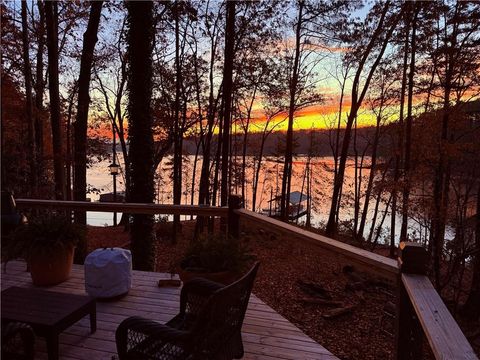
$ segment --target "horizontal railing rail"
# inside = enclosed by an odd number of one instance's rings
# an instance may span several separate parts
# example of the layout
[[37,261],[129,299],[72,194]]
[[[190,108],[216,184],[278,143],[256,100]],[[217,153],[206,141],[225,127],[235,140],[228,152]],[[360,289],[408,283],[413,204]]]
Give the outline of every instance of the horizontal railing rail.
[[404,286],[409,297],[414,310],[436,359],[477,359],[475,353],[455,320],[427,276],[412,274],[402,274],[401,279]]
[[216,207],[208,206],[186,205],[156,204],[142,203],[121,203],[99,202],[68,201],[50,200],[24,199],[15,199],[16,203],[19,209],[36,208],[45,208],[62,209],[74,211],[116,212],[122,212],[130,214],[160,214],[183,215],[213,216],[222,217],[228,217],[228,207]]
[[252,221],[256,226],[266,227],[270,230],[276,230],[282,233],[290,235],[316,245],[339,256],[341,256],[356,264],[361,266],[362,270],[388,279],[394,282],[398,281],[399,268],[397,261],[375,253],[349,245],[344,243],[300,228],[273,218],[269,217],[244,209],[239,209],[234,212],[239,215],[241,219]]

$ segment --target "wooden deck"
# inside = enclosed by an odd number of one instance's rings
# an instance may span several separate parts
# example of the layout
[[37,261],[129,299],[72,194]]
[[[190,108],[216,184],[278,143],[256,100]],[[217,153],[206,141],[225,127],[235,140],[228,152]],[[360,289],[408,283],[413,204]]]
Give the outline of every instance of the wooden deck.
[[[91,335],[89,331],[89,319],[86,317],[61,334],[59,339],[60,345],[60,359],[82,359],[89,360],[106,359],[111,360],[116,353],[116,349],[114,337],[115,331],[120,321],[129,316],[136,315],[142,316],[162,322],[166,322],[178,312],[180,288],[158,288],[155,283],[161,278],[169,278],[169,274],[133,271],[133,287],[127,296],[120,300],[109,302],[97,302],[97,331]],[[332,360],[337,358],[252,294],[242,330],[244,344],[246,353],[244,359],[272,360],[277,359]],[[2,263],[1,286],[2,290],[11,286],[32,287],[30,275],[26,270],[25,262],[14,261],[8,263],[6,272],[4,272]],[[71,279],[61,284],[47,289],[54,291],[78,294],[85,294],[83,266],[74,265]],[[45,339],[36,337],[36,351],[38,359],[47,359]]]

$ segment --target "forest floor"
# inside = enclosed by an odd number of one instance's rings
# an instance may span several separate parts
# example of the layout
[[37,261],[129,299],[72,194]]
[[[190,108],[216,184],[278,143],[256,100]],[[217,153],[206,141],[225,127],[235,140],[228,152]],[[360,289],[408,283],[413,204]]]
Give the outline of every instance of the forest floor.
[[[386,314],[385,309],[396,302],[396,289],[386,283],[375,281],[369,281],[365,274],[345,271],[345,263],[341,263],[334,257],[314,245],[289,238],[276,236],[265,231],[252,230],[248,231],[243,230],[242,239],[261,263],[253,291],[263,301],[340,359],[394,359],[394,319]],[[182,223],[182,231],[175,246],[168,241],[171,231],[169,223],[157,224],[157,272],[173,272],[193,235],[194,222],[187,221]],[[89,227],[88,244],[89,250],[106,246],[127,246],[130,235],[120,227]],[[311,296],[307,290],[319,290],[325,294],[323,303],[309,303]],[[333,307],[347,309],[343,315],[327,318]],[[470,340],[477,353],[480,353],[480,335]],[[465,324],[464,331],[473,332],[480,328],[479,324]],[[433,359],[425,343],[425,359]],[[366,279],[361,286],[353,286],[360,279]],[[387,250],[381,248],[376,251],[385,255]]]

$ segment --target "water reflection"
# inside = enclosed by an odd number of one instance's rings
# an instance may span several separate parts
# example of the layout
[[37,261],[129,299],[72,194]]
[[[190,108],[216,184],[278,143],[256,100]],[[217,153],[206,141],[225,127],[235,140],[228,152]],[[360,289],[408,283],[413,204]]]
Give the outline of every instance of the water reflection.
[[[317,227],[322,227],[326,223],[330,209],[331,194],[333,189],[334,162],[332,157],[314,157],[309,160],[310,166],[307,171],[308,158],[304,156],[295,157],[293,165],[291,191],[298,191],[311,196],[311,225]],[[269,200],[280,194],[283,162],[272,158],[265,158],[262,162],[259,174],[255,211],[269,210]],[[356,172],[353,160],[349,160],[346,168],[340,213],[340,220],[346,223],[352,223],[354,215],[353,205],[355,189],[355,179],[361,183],[360,187],[362,195],[365,190],[370,172],[369,164],[370,159],[366,157],[361,171]],[[197,161],[194,192],[192,197],[192,183],[194,163],[194,156],[184,156],[182,184],[183,185],[182,204],[198,204],[198,186],[201,168],[201,156]],[[156,174],[156,202],[168,204],[173,203],[172,190],[173,183],[172,174],[172,158],[168,157],[163,160]],[[100,193],[111,192],[113,188],[112,178],[108,171],[109,162],[105,161],[96,164],[87,171],[88,184],[99,191],[89,195],[92,201],[98,201]],[[388,238],[391,219],[389,211],[385,212],[388,201],[389,193],[381,192],[374,234],[380,231],[379,238]],[[244,188],[246,209],[252,209],[254,186],[254,175],[257,164],[255,157],[248,157],[247,162]],[[89,212],[87,218],[89,224],[98,226],[113,225],[112,214],[107,213]],[[364,235],[367,236],[370,230],[375,209],[375,204],[378,192],[374,193],[372,197]],[[240,170],[232,175],[232,193],[242,194],[242,184]],[[117,178],[117,191],[124,191],[124,175],[122,171]],[[418,234],[424,230],[420,224],[413,223],[409,232]],[[306,221],[306,215],[296,220],[300,225]],[[380,180],[381,173],[375,175],[376,181]],[[397,216],[397,229],[401,224]],[[124,159],[119,155],[122,166]],[[240,169],[241,165],[233,167]],[[360,209],[363,209],[362,199]],[[238,165],[242,160],[238,158]]]

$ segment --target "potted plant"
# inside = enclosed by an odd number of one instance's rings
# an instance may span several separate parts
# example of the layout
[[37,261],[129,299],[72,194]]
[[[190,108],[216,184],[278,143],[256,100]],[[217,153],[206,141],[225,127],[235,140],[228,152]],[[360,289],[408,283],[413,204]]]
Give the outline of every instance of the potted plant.
[[242,273],[253,259],[253,258],[245,244],[236,239],[222,235],[203,235],[192,241],[189,245],[184,256],[180,261],[178,271],[180,279],[185,282],[197,277],[200,277],[224,284],[229,284],[241,277]]
[[68,279],[72,268],[74,252],[76,244],[85,237],[85,228],[79,225],[72,223],[70,219],[65,216],[56,214],[49,214],[37,217],[29,221],[29,223],[18,228],[14,234],[13,248],[9,257],[12,258],[12,255],[21,256],[26,259],[34,285],[43,286],[55,285]]

